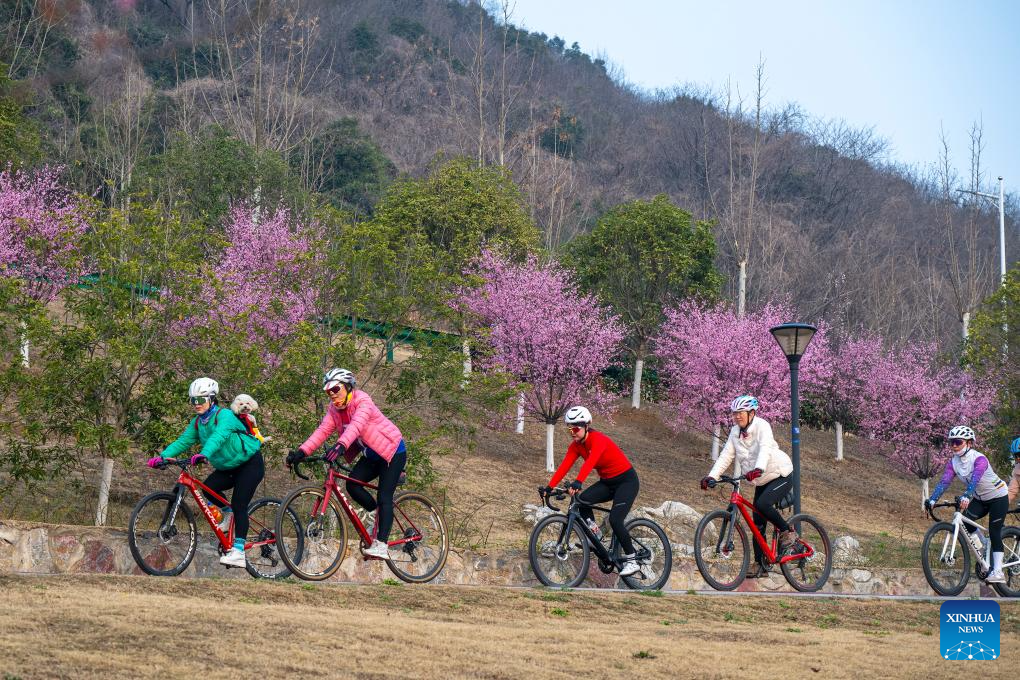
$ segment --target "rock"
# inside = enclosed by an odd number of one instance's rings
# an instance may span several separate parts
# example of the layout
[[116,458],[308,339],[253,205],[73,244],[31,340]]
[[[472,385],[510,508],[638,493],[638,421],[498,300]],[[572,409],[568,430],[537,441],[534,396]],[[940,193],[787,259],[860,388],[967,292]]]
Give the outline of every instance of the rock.
[[49,541],[46,530],[42,528],[35,528],[22,534],[19,538],[14,551],[12,565],[14,572],[37,573],[51,573],[53,569],[52,559],[49,547]]
[[868,561],[861,549],[860,543],[853,536],[845,535],[837,538],[832,542],[833,558],[834,564],[843,565],[865,565]]
[[533,525],[534,525],[550,514],[554,514],[554,511],[543,505],[539,506],[534,504],[528,503],[523,506],[523,512],[525,521]]
[[701,520],[702,514],[683,503],[676,501],[666,501],[657,508],[643,507],[637,514],[656,519],[660,519],[667,523],[679,523],[684,524],[694,529]]

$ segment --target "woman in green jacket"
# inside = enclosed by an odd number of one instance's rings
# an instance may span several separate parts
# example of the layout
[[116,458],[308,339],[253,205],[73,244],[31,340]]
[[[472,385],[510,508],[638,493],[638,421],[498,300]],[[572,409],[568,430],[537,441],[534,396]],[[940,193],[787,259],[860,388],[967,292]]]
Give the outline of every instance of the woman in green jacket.
[[147,461],[150,467],[156,467],[163,459],[179,457],[196,444],[202,445],[201,451],[190,458],[192,465],[207,460],[215,469],[205,480],[204,484],[218,493],[234,488],[230,508],[207,496],[208,501],[223,510],[225,517],[219,528],[228,531],[231,509],[235,520],[235,537],[232,549],[219,559],[222,565],[245,568],[245,544],[249,526],[248,507],[265,473],[260,441],[249,433],[245,425],[228,409],[219,407],[217,401],[219,389],[218,382],[203,376],[192,382],[189,388],[190,402],[196,414],[182,434],[159,455]]

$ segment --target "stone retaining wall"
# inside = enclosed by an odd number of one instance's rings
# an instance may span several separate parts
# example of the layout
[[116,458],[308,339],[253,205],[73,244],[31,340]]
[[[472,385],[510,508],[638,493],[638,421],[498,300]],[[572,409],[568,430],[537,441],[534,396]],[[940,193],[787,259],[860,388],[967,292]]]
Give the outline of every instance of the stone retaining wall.
[[[126,529],[41,524],[2,520],[0,524],[0,573],[59,574],[87,573],[142,574],[129,552]],[[531,586],[538,584],[529,565],[526,552],[521,550],[494,551],[484,554],[455,549],[451,552],[446,567],[436,582],[454,584]],[[872,569],[835,567],[824,591],[836,593],[911,595],[934,595],[920,569]],[[183,576],[199,577],[250,578],[245,571],[238,569],[226,570],[218,564],[217,545],[209,533],[199,536],[199,546],[195,558]],[[352,548],[333,581],[374,583],[391,575],[381,561],[364,561]],[[672,590],[708,590],[691,557],[675,558],[668,588]],[[748,579],[740,586],[740,591],[790,591],[780,572],[766,579]],[[585,587],[616,587],[619,581],[615,575],[604,575],[593,565]],[[978,586],[973,580],[963,595],[979,595]]]

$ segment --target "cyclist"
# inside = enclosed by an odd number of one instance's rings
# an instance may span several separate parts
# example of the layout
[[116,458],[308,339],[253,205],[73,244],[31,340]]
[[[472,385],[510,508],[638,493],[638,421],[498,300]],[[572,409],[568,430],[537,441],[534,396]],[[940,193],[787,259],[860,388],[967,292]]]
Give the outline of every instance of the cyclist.
[[[929,511],[956,476],[968,485],[960,500],[960,509],[968,519],[977,520],[989,514],[988,532],[992,547],[992,569],[985,580],[990,583],[1004,583],[1005,579],[1002,571],[1003,555],[1003,545],[1001,531],[1009,505],[1007,485],[993,470],[986,456],[973,448],[975,434],[972,428],[960,424],[950,430],[947,437],[953,455],[946,464],[943,476],[936,486],[926,505]],[[965,530],[970,534],[976,530],[964,523]]]
[[[780,530],[779,543],[780,555],[794,546],[797,536],[775,507],[792,489],[791,474],[793,470],[792,462],[788,455],[779,448],[768,421],[755,415],[760,405],[756,396],[743,395],[735,398],[730,405],[731,417],[734,423],[724,447],[710,472],[700,483],[702,491],[713,487],[723,473],[732,466],[735,457],[741,473],[755,488],[753,504],[756,511],[753,516],[754,523],[764,537],[769,520]],[[755,571],[748,574],[748,578],[762,578],[768,576],[769,568],[765,563],[764,555],[757,541],[752,541],[757,567]]]
[[260,451],[261,442],[249,434],[248,429],[231,411],[218,405],[219,384],[206,376],[193,381],[189,388],[189,400],[196,414],[180,436],[158,455],[148,461],[149,467],[156,467],[165,459],[176,458],[198,443],[202,446],[201,451],[190,458],[192,466],[207,460],[215,470],[204,480],[205,485],[218,493],[234,488],[229,508],[206,494],[207,501],[223,510],[225,517],[219,526],[224,532],[229,529],[230,512],[233,511],[235,539],[231,550],[220,558],[221,565],[245,568],[245,544],[249,526],[248,507],[265,472],[263,456]]
[[377,499],[373,499],[370,493],[361,485],[348,481],[346,487],[348,494],[369,513],[378,510],[377,533],[371,545],[363,551],[365,555],[382,559],[389,559],[387,543],[393,520],[393,496],[407,461],[406,445],[399,428],[383,415],[366,392],[356,389],[356,378],[350,370],[336,367],[325,374],[322,388],[332,400],[319,426],[303,444],[288,455],[286,461],[288,466],[301,460],[324,443],[332,433],[339,432],[338,443],[324,455],[332,463],[341,454],[350,462],[363,449],[364,455],[354,466],[350,476],[354,479],[367,482],[379,477]]
[[1020,436],[1012,441],[1010,448],[1011,457],[1014,463],[1008,487],[1008,505],[1012,506],[1020,490]]
[[587,506],[612,500],[613,504],[609,516],[609,521],[623,551],[620,576],[628,576],[639,571],[632,539],[625,527],[626,517],[638,494],[639,484],[637,473],[625,455],[609,437],[600,431],[591,428],[592,417],[588,409],[582,406],[575,406],[566,411],[564,420],[568,427],[572,438],[563,461],[543,490],[545,495],[562,480],[579,457],[585,460],[575,480],[570,483],[568,490],[572,497],[580,492],[583,483],[593,468],[598,472],[600,480],[579,495],[579,499],[583,504],[579,512],[589,524],[595,524],[594,512]]

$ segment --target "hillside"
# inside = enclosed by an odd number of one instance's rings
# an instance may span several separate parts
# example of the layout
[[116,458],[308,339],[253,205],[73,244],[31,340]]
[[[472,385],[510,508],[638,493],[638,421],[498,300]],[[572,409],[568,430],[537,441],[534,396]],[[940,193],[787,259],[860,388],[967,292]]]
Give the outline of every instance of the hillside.
[[[495,17],[468,0],[302,0],[217,3],[188,0],[7,2],[0,17],[0,61],[9,64],[12,97],[22,103],[40,141],[14,157],[65,165],[80,189],[117,205],[130,193],[184,214],[219,209],[229,200],[246,199],[261,181],[264,201],[283,199],[300,207],[326,200],[367,215],[396,172],[420,175],[438,157],[464,156],[510,170],[548,248],[555,251],[616,203],[663,193],[697,217],[714,221],[727,297],[735,297],[742,262],[751,303],[789,295],[804,317],[853,328],[863,324],[888,338],[935,338],[952,348],[964,313],[973,312],[995,285],[995,241],[990,230],[977,227],[992,219],[982,206],[960,204],[951,189],[966,183],[962,178],[904,170],[889,163],[888,145],[869,130],[817,119],[791,102],[753,103],[754,95],[699,91],[682,83],[700,81],[699,73],[680,73],[676,89],[648,94],[626,86],[626,73],[590,56],[568,37],[517,30],[510,3]],[[204,140],[239,155],[207,170],[181,167]],[[1016,202],[1010,198],[1010,261],[1016,260]]]
[[[832,433],[805,429],[802,446],[803,482],[803,509],[824,521],[832,539],[848,533],[862,542],[866,556],[876,564],[916,567],[920,541],[929,524],[919,506],[919,483],[895,471],[883,457],[869,452],[867,442],[848,437],[844,462],[834,462]],[[480,429],[474,449],[451,454],[434,461],[441,475],[437,497],[442,499],[455,545],[483,551],[509,547],[524,547],[531,526],[523,520],[523,504],[539,502],[535,490],[549,480],[544,470],[544,428],[528,423],[525,435]],[[726,503],[720,490],[702,494],[696,483],[710,468],[708,437],[688,433],[677,435],[663,425],[653,408],[636,412],[622,407],[614,422],[603,427],[621,446],[638,468],[642,488],[636,505],[656,507],[666,500],[679,500],[702,513]],[[0,517],[77,524],[91,524],[98,468],[85,462],[79,475],[67,478],[60,484],[45,484],[36,493],[15,492],[6,497]],[[171,487],[172,473],[147,470],[138,460],[132,469],[115,468],[111,493],[110,525],[126,525],[130,509],[145,492]],[[278,467],[270,470],[259,494],[281,496],[299,482]],[[788,449],[788,432],[781,425],[775,429],[780,444]],[[557,432],[557,461],[566,447],[565,432]],[[690,537],[672,536],[674,542],[690,542]]]

